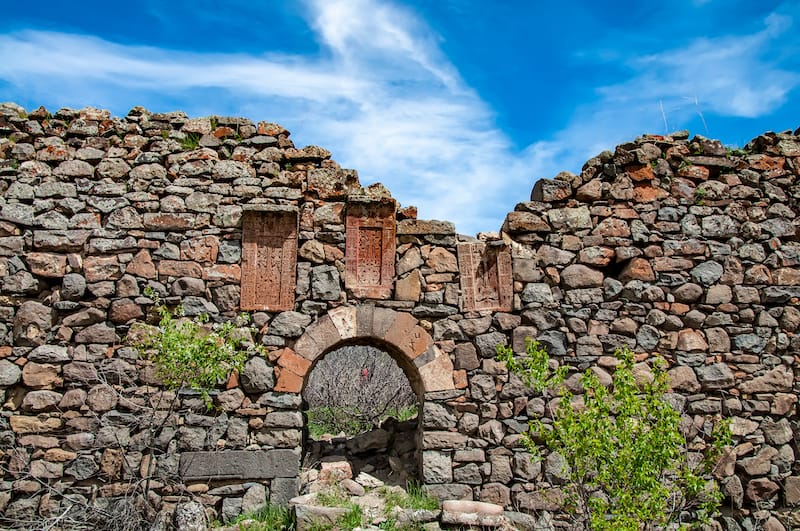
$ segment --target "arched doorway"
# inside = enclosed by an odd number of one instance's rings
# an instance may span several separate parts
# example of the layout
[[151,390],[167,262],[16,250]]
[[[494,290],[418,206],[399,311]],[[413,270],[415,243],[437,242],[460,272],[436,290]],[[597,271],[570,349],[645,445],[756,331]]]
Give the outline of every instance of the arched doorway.
[[404,370],[395,359],[400,356],[390,354],[387,346],[371,342],[338,345],[319,358],[309,372],[303,389],[304,431],[304,467],[312,468],[323,460],[345,460],[351,465],[354,476],[363,471],[386,483],[405,486],[409,480],[419,481],[417,442],[418,415],[422,402],[422,390],[413,388]]
[[[419,453],[423,450],[423,407],[426,393],[455,389],[452,360],[436,346],[431,336],[411,314],[366,304],[358,306],[343,306],[330,311],[307,328],[305,332],[295,343],[294,350],[297,355],[310,362],[301,375],[304,389],[315,365],[330,352],[340,347],[350,345],[372,345],[380,348],[390,355],[403,371],[417,397],[419,414],[415,436],[416,448]],[[424,478],[424,459],[418,459],[419,467],[416,477]]]

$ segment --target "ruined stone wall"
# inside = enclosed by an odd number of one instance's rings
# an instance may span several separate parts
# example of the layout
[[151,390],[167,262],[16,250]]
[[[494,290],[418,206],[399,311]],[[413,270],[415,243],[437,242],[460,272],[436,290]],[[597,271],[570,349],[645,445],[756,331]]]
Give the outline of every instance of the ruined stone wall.
[[[796,240],[800,137],[768,133],[733,153],[714,141],[682,135],[645,137],[588,161],[580,175],[565,174],[536,184],[530,200],[509,213],[501,232],[477,239],[456,235],[452,223],[417,220],[414,208],[400,208],[380,184],[362,188],[354,171],[340,169],[324,148],[294,148],[287,131],[275,124],[222,117],[189,119],[182,113],[154,114],[137,107],[122,119],[94,109],[30,112],[8,105],[0,107],[0,395],[1,511],[13,520],[60,513],[71,500],[114,499],[147,489],[154,506],[167,508],[191,494],[226,517],[269,500],[281,504],[297,492],[303,432],[300,391],[316,360],[338,345],[363,342],[385,348],[403,367],[423,405],[419,433],[423,481],[440,498],[473,498],[527,511],[557,511],[561,474],[555,459],[532,464],[518,442],[529,418],[547,416],[546,403],[493,360],[498,342],[524,350],[524,337],[535,337],[575,373],[592,366],[603,379],[614,370],[613,350],[624,343],[636,352],[641,376],[656,354],[670,362],[675,401],[685,412],[693,449],[701,450],[713,416],[732,417],[735,445],[716,473],[725,491],[728,523],[765,521],[769,516],[799,525],[800,473],[796,457],[797,342],[794,334],[800,323],[800,245]],[[254,357],[214,394],[215,410],[209,413],[197,395],[162,391],[152,367],[126,339],[133,324],[153,317],[152,300],[143,294],[149,286],[168,304],[182,304],[189,315],[208,314],[215,320],[231,319],[242,310],[252,314],[251,340],[265,346],[269,355]]]

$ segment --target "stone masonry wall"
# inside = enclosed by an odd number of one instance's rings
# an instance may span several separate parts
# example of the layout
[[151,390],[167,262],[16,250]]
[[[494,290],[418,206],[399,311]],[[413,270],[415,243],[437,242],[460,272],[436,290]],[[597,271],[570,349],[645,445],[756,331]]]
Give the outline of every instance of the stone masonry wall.
[[[691,449],[701,451],[713,418],[733,419],[734,444],[715,471],[725,493],[725,528],[763,524],[800,527],[800,468],[797,459],[798,328],[800,324],[800,243],[796,242],[800,167],[800,133],[765,134],[735,152],[714,141],[682,134],[644,137],[587,161],[580,175],[564,174],[535,184],[530,199],[508,214],[501,231],[472,238],[456,234],[450,222],[417,220],[414,207],[400,208],[381,184],[362,188],[354,171],[341,169],[321,147],[294,148],[287,131],[277,124],[222,117],[190,119],[182,113],[155,114],[136,107],[123,119],[95,109],[29,112],[6,103],[0,107],[0,397],[0,508],[6,525],[62,513],[69,504],[88,500],[102,505],[146,491],[155,510],[166,511],[191,495],[226,518],[269,501],[283,503],[296,494],[303,442],[302,387],[316,360],[341,344],[364,343],[385,348],[402,366],[423,404],[418,437],[422,479],[437,497],[478,499],[529,512],[558,512],[562,477],[556,455],[533,464],[518,442],[529,418],[548,416],[546,403],[493,360],[498,342],[523,352],[525,336],[536,338],[575,374],[591,366],[602,380],[610,380],[616,346],[627,345],[636,353],[643,379],[655,354],[669,361],[674,403],[684,411]],[[214,321],[230,320],[243,310],[252,313],[253,328],[242,331],[269,351],[247,361],[244,371],[219,386],[211,413],[194,393],[162,391],[153,369],[127,339],[138,323],[155,318],[148,286],[169,304],[182,304],[188,315],[209,314]]]

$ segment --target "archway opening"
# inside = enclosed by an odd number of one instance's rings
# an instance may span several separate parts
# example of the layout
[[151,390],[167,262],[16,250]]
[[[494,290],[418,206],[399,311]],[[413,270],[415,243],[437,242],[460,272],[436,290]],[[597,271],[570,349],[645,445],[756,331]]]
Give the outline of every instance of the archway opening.
[[327,461],[348,461],[354,477],[363,472],[375,477],[388,484],[405,486],[409,480],[419,480],[418,433],[422,391],[419,382],[403,356],[398,356],[385,346],[371,343],[340,344],[318,358],[308,374],[303,391],[305,425],[304,436],[304,468],[313,469]]

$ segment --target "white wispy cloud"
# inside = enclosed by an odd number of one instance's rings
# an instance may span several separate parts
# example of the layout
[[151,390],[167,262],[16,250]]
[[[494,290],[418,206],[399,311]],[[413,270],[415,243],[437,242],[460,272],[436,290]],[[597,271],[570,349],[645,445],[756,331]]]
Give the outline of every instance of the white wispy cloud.
[[154,47],[121,45],[91,36],[38,31],[24,31],[18,33],[0,36],[0,49],[11,52],[9,60],[0,63],[0,77],[17,84],[40,84],[50,79],[50,86],[55,87],[60,79],[72,79],[84,83],[88,88],[97,83],[106,83],[135,90],[178,89],[189,87],[215,87],[233,89],[265,96],[287,96],[321,102],[342,98],[352,99],[369,90],[369,82],[341,75],[333,66],[279,55],[260,57],[224,54],[201,54],[163,50]]
[[791,92],[800,86],[800,76],[790,67],[781,65],[780,50],[784,47],[800,48],[800,37],[790,30],[794,21],[790,14],[775,12],[764,18],[762,29],[752,33],[696,38],[677,46],[654,53],[638,54],[625,50],[624,42],[616,49],[581,54],[585,59],[601,65],[610,62],[628,67],[628,75],[615,83],[595,87],[596,99],[578,106],[569,124],[549,140],[550,160],[574,172],[589,156],[645,133],[663,134],[686,127],[689,122],[709,123],[708,130],[697,130],[696,133],[722,136],[724,132],[713,128],[713,117],[730,117],[753,118],[774,113],[787,101]]
[[522,150],[515,149],[506,134],[498,128],[492,109],[462,78],[440,48],[440,37],[410,10],[384,0],[308,0],[307,18],[322,51],[314,56],[279,54],[210,54],[113,43],[93,36],[29,30],[0,36],[0,80],[10,86],[9,93],[24,93],[52,106],[106,106],[119,113],[139,103],[160,111],[178,107],[190,114],[229,113],[280,122],[294,132],[297,143],[315,143],[332,150],[336,161],[359,170],[363,183],[383,182],[403,204],[417,204],[421,217],[455,221],[460,232],[498,229],[507,211],[526,198],[536,178],[551,177],[563,169],[577,171],[584,160],[599,151],[644,132],[664,132],[660,104],[676,129],[698,111],[731,116],[754,116],[776,110],[798,84],[797,75],[766,59],[766,52],[776,39],[786,38],[792,19],[777,15],[768,18],[763,29],[753,34],[690,41],[685,45],[654,54],[623,57],[630,69],[628,79],[596,89],[596,99],[579,106],[562,130]]
[[336,161],[359,170],[363,183],[383,182],[403,204],[417,204],[421,217],[454,220],[461,231],[497,230],[508,207],[499,205],[505,188],[492,186],[499,181],[522,183],[519,199],[525,199],[533,178],[506,174],[516,163],[507,138],[494,124],[491,110],[461,79],[455,67],[440,52],[437,35],[409,10],[376,0],[340,1],[321,0],[308,3],[309,22],[325,52],[317,57],[271,54],[259,56],[178,52],[143,46],[120,45],[96,37],[31,30],[0,36],[0,51],[10,59],[0,63],[0,79],[62,105],[106,105],[116,110],[182,97],[182,109],[192,114],[209,108],[207,98],[197,98],[197,91],[215,90],[216,114],[246,109],[252,118],[279,121],[294,131],[296,138],[332,149]]
[[684,47],[632,58],[631,66],[637,75],[622,83],[601,88],[599,92],[607,102],[651,106],[653,101],[661,101],[670,109],[687,109],[689,113],[694,102],[702,102],[705,109],[722,115],[752,118],[770,112],[785,102],[788,92],[799,84],[800,75],[775,65],[768,56],[773,44],[790,29],[792,21],[788,16],[773,14],[766,18],[763,30],[749,35],[733,35],[711,39],[699,38]]

